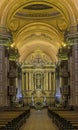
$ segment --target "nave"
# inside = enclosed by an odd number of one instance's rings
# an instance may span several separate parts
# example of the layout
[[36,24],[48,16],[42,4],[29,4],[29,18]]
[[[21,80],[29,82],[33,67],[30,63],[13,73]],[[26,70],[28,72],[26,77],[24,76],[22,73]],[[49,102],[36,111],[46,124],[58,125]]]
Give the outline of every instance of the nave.
[[50,117],[48,116],[47,109],[37,110],[32,109],[31,112],[30,116],[27,120],[26,122],[20,130],[58,130],[57,126],[55,126],[55,125],[52,121]]
[[[57,130],[59,127],[59,130],[78,130],[78,0],[0,0],[0,130],[20,130],[18,129],[25,130]],[[46,109],[41,109],[43,108],[48,108],[48,114]],[[40,109],[40,111],[36,110]],[[55,127],[58,126],[58,128]]]

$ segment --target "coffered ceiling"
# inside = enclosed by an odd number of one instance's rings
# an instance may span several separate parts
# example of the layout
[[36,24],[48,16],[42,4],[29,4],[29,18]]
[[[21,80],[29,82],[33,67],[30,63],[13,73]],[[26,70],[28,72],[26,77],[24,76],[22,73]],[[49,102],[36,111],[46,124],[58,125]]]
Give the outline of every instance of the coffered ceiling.
[[17,47],[19,51],[20,55],[20,59],[19,60],[20,62],[24,62],[27,58],[28,56],[33,54],[37,49],[41,50],[41,52],[46,54],[53,62],[57,62],[58,60],[57,53],[59,48],[64,42],[64,34],[66,30],[73,26],[77,24],[78,10],[77,6],[78,4],[77,0],[0,0],[0,20],[1,26],[6,26],[11,32],[13,36],[13,45]]

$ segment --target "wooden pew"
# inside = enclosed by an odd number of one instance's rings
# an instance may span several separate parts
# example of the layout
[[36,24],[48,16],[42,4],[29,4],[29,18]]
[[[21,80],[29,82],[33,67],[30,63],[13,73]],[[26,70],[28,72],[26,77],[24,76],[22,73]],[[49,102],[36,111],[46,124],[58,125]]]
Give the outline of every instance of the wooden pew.
[[22,126],[20,125],[24,125],[23,124],[26,120],[30,113],[30,108],[25,108],[27,107],[23,108],[17,108],[5,109],[5,110],[0,112],[0,130],[20,130],[18,129]]
[[61,110],[56,109],[54,110],[53,108],[53,110],[49,108],[48,107],[48,112],[51,118],[53,119],[54,123],[56,123],[56,124],[59,128],[61,130],[78,130],[78,114],[77,110],[76,112],[74,111],[64,110],[66,109],[63,110],[59,109]]

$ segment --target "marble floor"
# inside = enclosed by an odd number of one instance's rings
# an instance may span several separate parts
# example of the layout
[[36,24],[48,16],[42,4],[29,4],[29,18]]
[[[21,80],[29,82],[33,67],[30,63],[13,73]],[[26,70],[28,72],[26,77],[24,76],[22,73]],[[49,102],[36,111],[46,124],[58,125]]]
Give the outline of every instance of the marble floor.
[[31,112],[30,116],[27,120],[25,124],[22,126],[20,130],[58,130],[58,129],[52,121],[51,118],[50,119],[47,113],[47,110],[46,109],[40,110],[33,110],[35,109],[31,110]]

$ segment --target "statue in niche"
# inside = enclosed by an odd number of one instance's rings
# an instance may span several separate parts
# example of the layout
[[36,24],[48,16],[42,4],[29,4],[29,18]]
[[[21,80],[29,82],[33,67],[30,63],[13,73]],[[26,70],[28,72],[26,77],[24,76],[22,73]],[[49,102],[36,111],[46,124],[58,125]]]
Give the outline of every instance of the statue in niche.
[[35,89],[42,89],[43,83],[43,75],[41,71],[37,71],[39,72],[35,72],[33,76],[33,81]]
[[43,100],[43,104],[46,105],[46,95],[44,95]]
[[41,74],[37,74],[36,77],[36,87],[37,89],[41,89]]
[[31,103],[32,101],[32,106],[34,106],[34,96],[32,94]]

